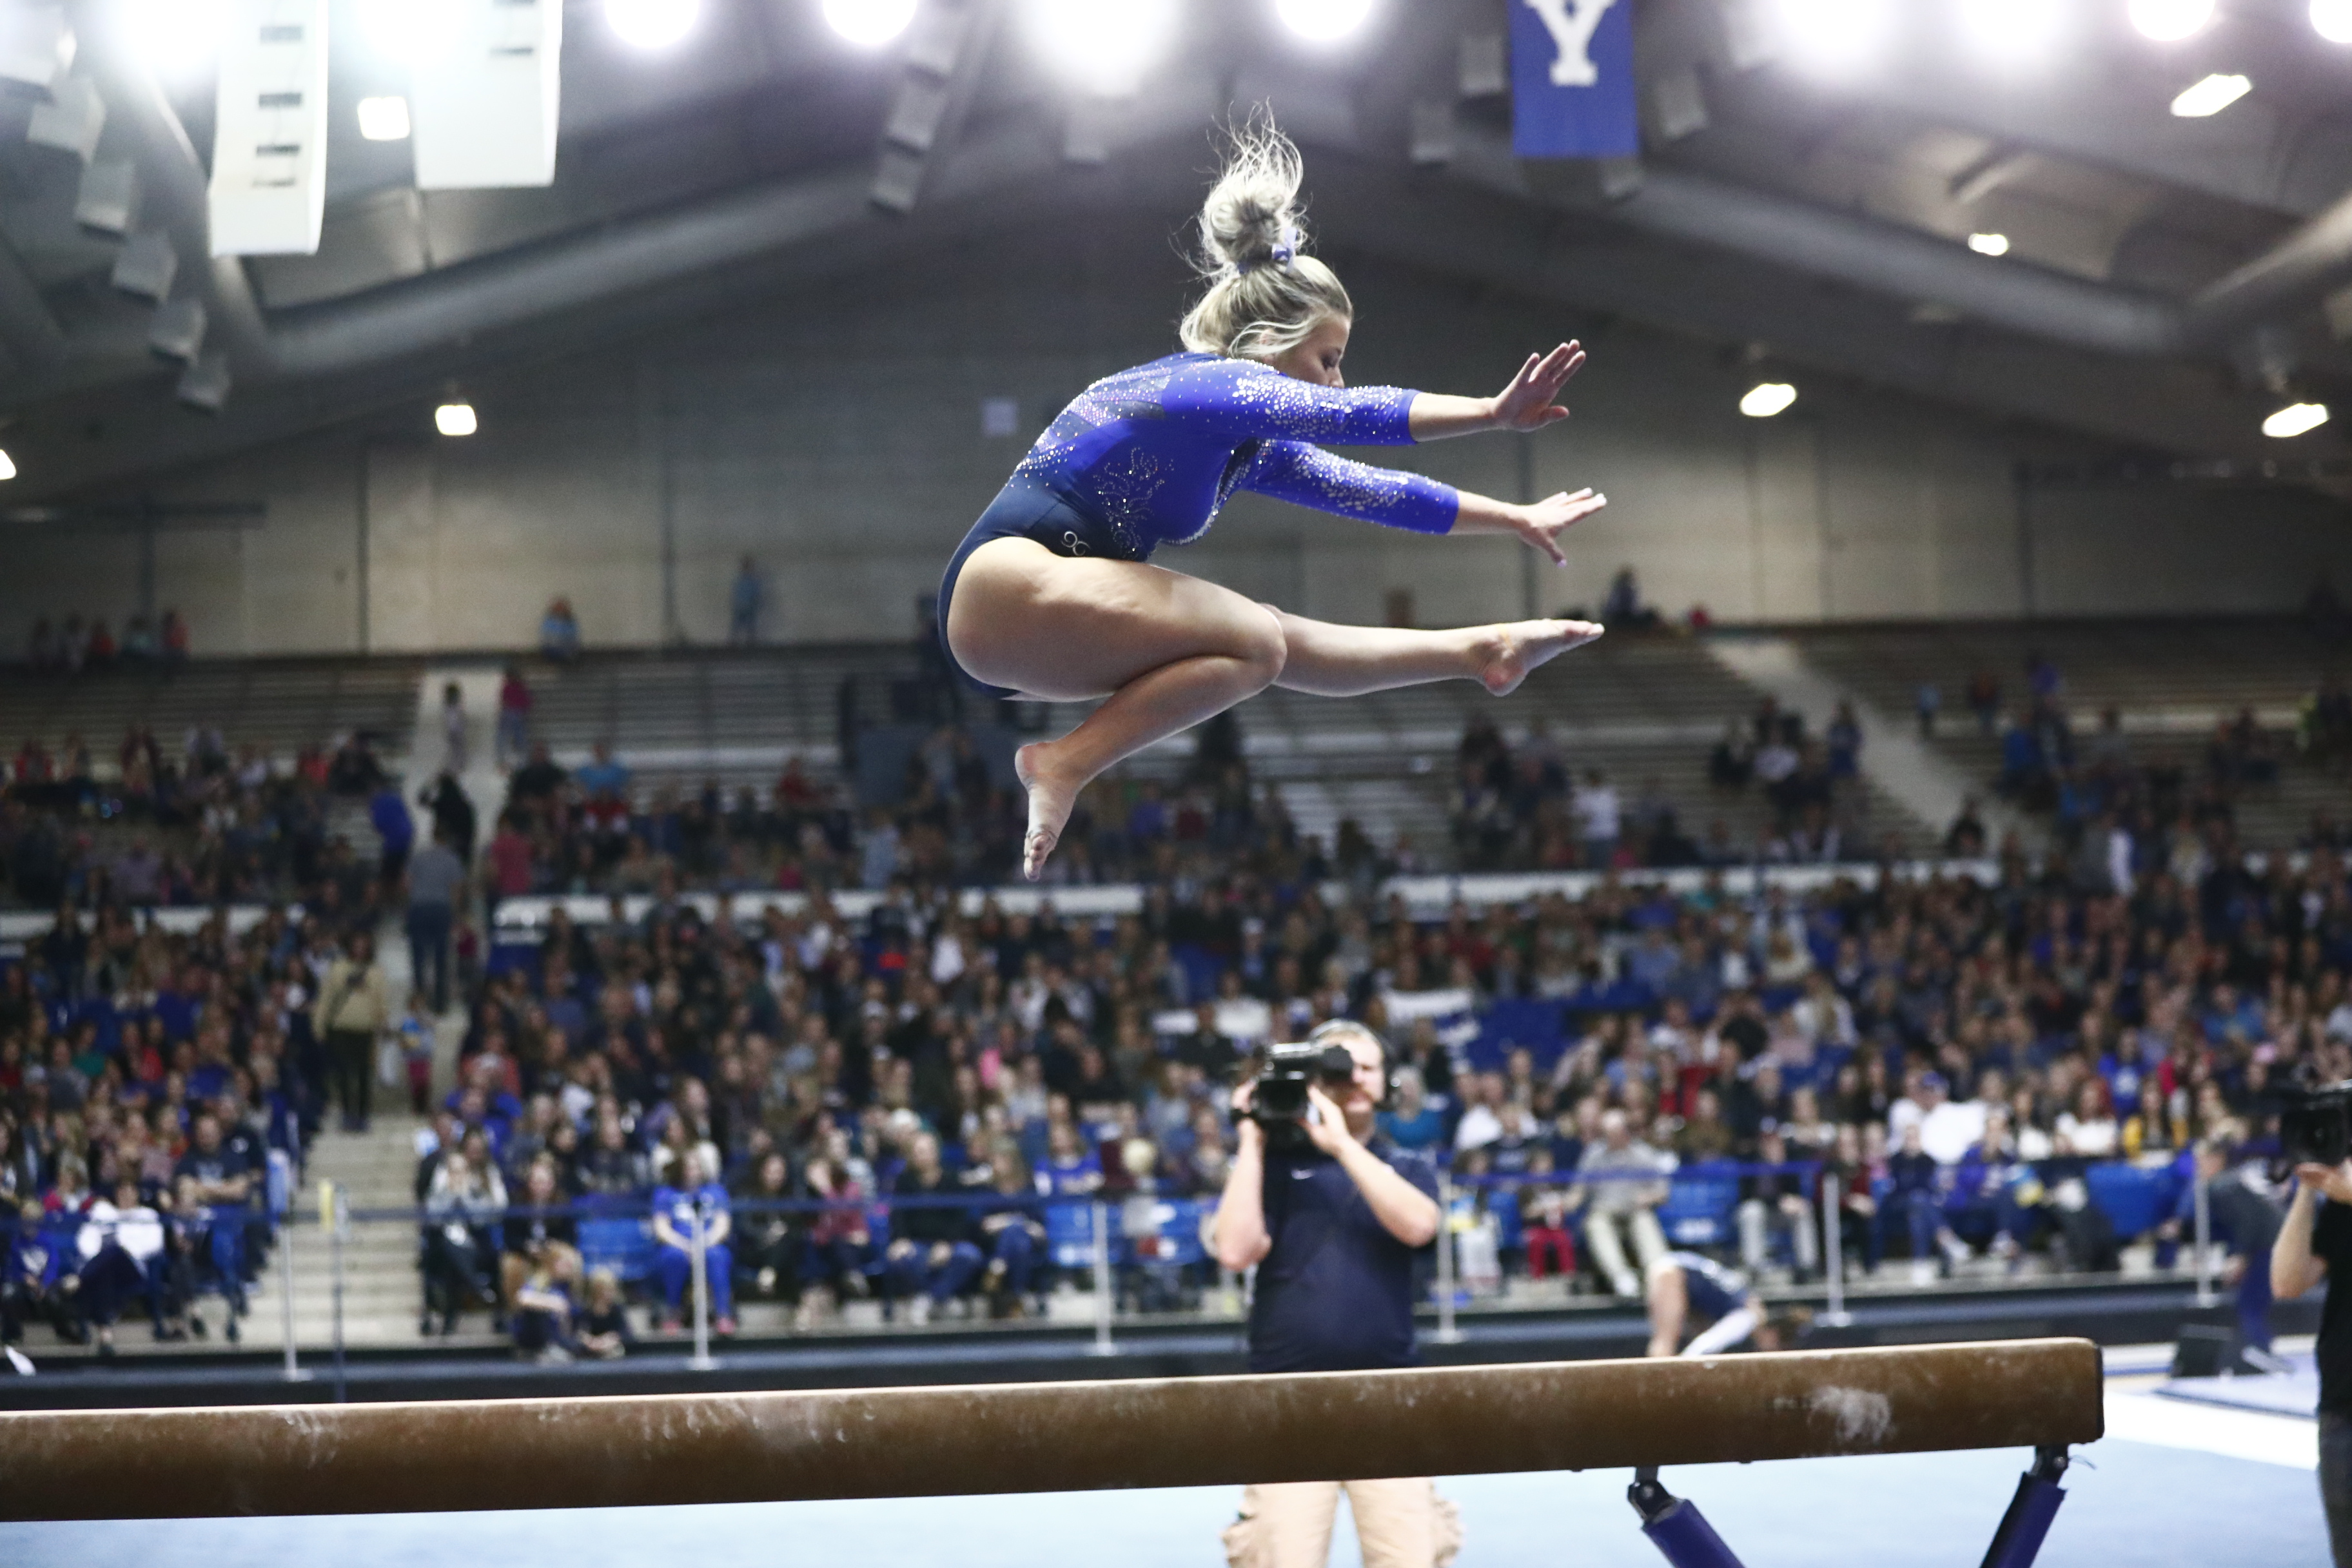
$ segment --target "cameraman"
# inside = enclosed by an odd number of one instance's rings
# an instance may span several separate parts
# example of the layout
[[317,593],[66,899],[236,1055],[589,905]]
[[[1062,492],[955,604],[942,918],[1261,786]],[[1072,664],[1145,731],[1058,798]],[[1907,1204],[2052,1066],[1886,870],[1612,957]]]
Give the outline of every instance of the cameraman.
[[[1371,1029],[1336,1021],[1315,1030],[1308,1044],[1342,1046],[1353,1062],[1350,1074],[1309,1084],[1304,1133],[1311,1148],[1294,1152],[1269,1151],[1265,1128],[1245,1114],[1211,1237],[1211,1250],[1225,1268],[1257,1269],[1249,1325],[1249,1371],[1273,1373],[1399,1368],[1418,1364],[1413,1321],[1414,1254],[1435,1240],[1440,1227],[1436,1173],[1424,1159],[1398,1150],[1375,1131],[1375,1117],[1387,1086],[1386,1047]],[[1451,1561],[1461,1544],[1455,1512],[1424,1478],[1273,1484],[1246,1487],[1237,1521],[1223,1535],[1233,1568],[1319,1568],[1326,1562],[1339,1492],[1346,1489],[1367,1568],[1434,1568]],[[1244,1083],[1233,1096],[1236,1112],[1248,1111],[1255,1085]]]
[[[2302,1163],[2295,1167],[2296,1188],[2271,1255],[2269,1277],[2276,1299],[2292,1300],[2336,1276],[2352,1281],[2352,1160],[2337,1165]],[[2330,1289],[2323,1306],[2315,1352],[2319,1380],[2319,1482],[2335,1563],[2340,1568],[2352,1568],[2352,1285],[2344,1293]]]

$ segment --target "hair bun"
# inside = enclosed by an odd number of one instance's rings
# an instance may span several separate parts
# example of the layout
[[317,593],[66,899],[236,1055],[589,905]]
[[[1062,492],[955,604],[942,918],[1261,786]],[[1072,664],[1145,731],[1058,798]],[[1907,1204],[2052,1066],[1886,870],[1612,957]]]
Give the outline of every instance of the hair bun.
[[1303,163],[1297,148],[1263,110],[1232,133],[1232,147],[1217,182],[1204,201],[1200,222],[1205,269],[1213,274],[1239,274],[1267,261],[1289,261],[1304,242],[1297,203],[1303,180]]

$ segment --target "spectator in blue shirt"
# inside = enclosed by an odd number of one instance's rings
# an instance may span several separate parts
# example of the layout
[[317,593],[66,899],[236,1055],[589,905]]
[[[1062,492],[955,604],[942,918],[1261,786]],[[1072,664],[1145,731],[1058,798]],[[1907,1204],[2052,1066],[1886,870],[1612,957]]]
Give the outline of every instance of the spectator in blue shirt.
[[593,745],[592,759],[573,772],[572,780],[582,791],[593,797],[609,796],[616,798],[626,793],[633,776],[630,769],[615,758],[610,741],[598,740]]
[[379,881],[387,893],[398,887],[415,842],[414,818],[397,784],[387,779],[374,790],[368,803],[369,820],[380,837]]
[[1907,1235],[1915,1279],[1924,1283],[1935,1278],[1936,1236],[1942,1226],[1941,1173],[1937,1162],[1921,1148],[1919,1123],[1912,1121],[1903,1127],[1900,1148],[1887,1160],[1891,1186],[1879,1207],[1880,1246],[1885,1248],[1892,1238]]
[[1424,1155],[1444,1146],[1446,1141],[1444,1110],[1429,1102],[1420,1069],[1409,1064],[1400,1068],[1394,1077],[1395,1103],[1378,1113],[1377,1125],[1381,1134],[1399,1149]]
[[5,1239],[5,1255],[0,1255],[0,1343],[14,1344],[21,1338],[23,1323],[33,1317],[47,1321],[61,1339],[79,1345],[88,1340],[76,1300],[79,1280],[71,1268],[75,1253],[69,1238],[60,1237],[37,1200],[27,1198],[19,1206],[16,1224]]
[[664,1331],[676,1332],[681,1326],[681,1303],[693,1270],[693,1233],[699,1223],[703,1240],[704,1269],[711,1303],[713,1331],[726,1338],[737,1331],[732,1310],[731,1212],[726,1189],[712,1178],[700,1149],[692,1147],[683,1155],[676,1184],[658,1187],[653,1196],[653,1227],[659,1248],[655,1266],[665,1303]]
[[762,586],[753,557],[746,553],[742,558],[730,592],[730,642],[738,646],[752,646],[758,641],[758,626],[762,593]]
[[551,601],[541,623],[540,639],[542,656],[558,663],[570,663],[577,658],[581,650],[581,633],[578,620],[567,597],[559,595]]

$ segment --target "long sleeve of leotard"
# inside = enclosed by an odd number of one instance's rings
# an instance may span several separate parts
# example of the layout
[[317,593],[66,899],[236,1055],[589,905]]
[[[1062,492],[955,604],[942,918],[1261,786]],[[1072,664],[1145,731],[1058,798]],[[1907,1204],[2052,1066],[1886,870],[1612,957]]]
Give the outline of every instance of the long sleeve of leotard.
[[1265,441],[1238,482],[1240,488],[1299,505],[1418,532],[1440,534],[1450,532],[1457,517],[1460,496],[1453,487],[1417,474],[1379,468],[1342,458],[1302,441]]
[[1301,381],[1252,361],[1213,360],[1189,364],[1171,374],[1158,398],[1165,416],[1174,424],[1234,439],[1287,439],[1346,445],[1412,445],[1409,414],[1415,392],[1391,386],[1333,388]]

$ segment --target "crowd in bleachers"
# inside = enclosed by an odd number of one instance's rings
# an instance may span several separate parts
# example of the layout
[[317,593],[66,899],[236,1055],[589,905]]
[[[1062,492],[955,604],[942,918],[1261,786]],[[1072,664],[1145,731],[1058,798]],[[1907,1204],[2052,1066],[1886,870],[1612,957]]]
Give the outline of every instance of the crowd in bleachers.
[[[1465,1184],[1460,1228],[1489,1237],[1500,1265],[1637,1297],[1640,1266],[1694,1236],[1801,1276],[1821,1266],[1816,1175],[1840,1176],[1845,1244],[1864,1271],[1893,1258],[1925,1277],[1977,1254],[2107,1270],[2135,1236],[2178,1247],[2190,1147],[2262,1151],[2265,1088],[2291,1074],[2352,1077],[2352,916],[2340,860],[2324,854],[2302,870],[2208,863],[2188,882],[2158,868],[2126,897],[2089,895],[2015,865],[1998,887],[1954,879],[1735,899],[1716,887],[1683,897],[1613,879],[1588,895],[1415,921],[1399,902],[1328,902],[1318,883],[1228,860],[1212,875],[1150,882],[1141,913],[1101,921],[958,910],[947,895],[901,877],[856,921],[817,894],[802,912],[715,920],[666,893],[639,920],[576,926],[558,910],[532,942],[501,948],[472,1011],[463,1063],[417,1188],[448,1229],[435,1305],[501,1302],[499,1255],[562,1301],[601,1258],[676,1320],[694,1214],[728,1215],[712,1269],[722,1330],[738,1290],[802,1301],[804,1315],[869,1291],[917,1310],[962,1298],[1002,1313],[1029,1310],[1054,1250],[1037,1195],[1213,1201],[1230,1152],[1227,1094],[1256,1046],[1344,1014],[1382,1025],[1401,1047],[1398,1095],[1382,1121],[1398,1143],[1437,1152]],[[655,1240],[572,1237],[543,1268],[480,1217],[520,1191],[656,1208]],[[776,1199],[856,1201],[820,1214],[744,1207]],[[975,1195],[969,1208],[891,1205],[943,1192]]]
[[67,615],[60,623],[45,616],[37,619],[27,637],[25,665],[36,674],[72,674],[121,666],[173,665],[185,661],[190,652],[190,629],[176,610],[167,610],[152,624],[143,613],[128,616],[119,640],[102,616],[86,619],[78,612]]
[[0,797],[0,899],[20,907],[52,909],[59,904],[185,907],[289,900],[341,911],[372,907],[380,867],[330,826],[334,797],[368,798],[381,826],[408,811],[363,732],[346,735],[333,745],[303,746],[289,763],[251,744],[233,747],[216,726],[190,727],[177,749],[164,745],[149,728],[130,728],[105,766],[80,733],[68,734],[56,751],[30,736],[5,763],[5,791]]
[[1752,793],[1766,807],[1754,838],[1737,838],[1720,816],[1702,826],[1685,823],[1675,802],[1657,777],[1646,777],[1630,800],[1601,767],[1570,765],[1560,744],[1540,727],[1515,746],[1490,720],[1473,720],[1457,750],[1458,781],[1450,807],[1456,862],[1465,869],[1626,870],[1750,864],[1820,864],[1871,858],[1877,848],[1861,835],[1860,728],[1850,707],[1843,704],[1819,736],[1810,732],[1805,718],[1766,697],[1748,719],[1729,721],[1706,758],[1706,778],[1717,805]]
[[27,1321],[44,1321],[74,1343],[97,1336],[101,1353],[110,1353],[116,1323],[133,1307],[142,1308],[159,1341],[205,1333],[198,1296],[223,1298],[227,1339],[236,1340],[247,1291],[270,1248],[269,1216],[279,1210],[317,1124],[324,1070],[309,1012],[317,982],[344,933],[317,915],[298,924],[274,912],[236,935],[221,913],[183,935],[139,924],[114,903],[100,905],[85,925],[68,911],[0,973],[0,1195],[10,1226],[0,1258],[0,1331],[14,1343]]

